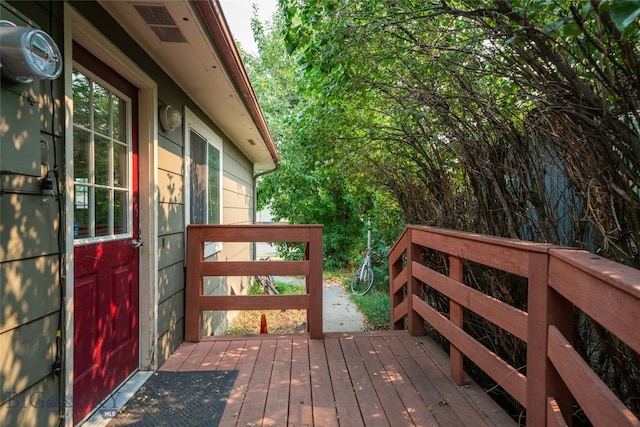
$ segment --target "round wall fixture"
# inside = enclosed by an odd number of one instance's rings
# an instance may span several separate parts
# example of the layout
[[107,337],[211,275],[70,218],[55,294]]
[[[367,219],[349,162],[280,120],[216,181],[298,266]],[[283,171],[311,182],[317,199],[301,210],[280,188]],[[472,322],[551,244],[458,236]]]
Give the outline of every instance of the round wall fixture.
[[28,27],[20,27],[9,21],[4,20],[0,22],[0,66],[4,75],[14,81],[21,83],[28,83],[36,79],[55,79],[60,76],[62,69],[62,59],[60,51],[54,40],[46,33],[40,30]]
[[159,119],[161,124],[162,129],[166,132],[172,131],[176,128],[182,124],[182,118],[181,113],[170,105],[164,105],[160,107],[159,115]]

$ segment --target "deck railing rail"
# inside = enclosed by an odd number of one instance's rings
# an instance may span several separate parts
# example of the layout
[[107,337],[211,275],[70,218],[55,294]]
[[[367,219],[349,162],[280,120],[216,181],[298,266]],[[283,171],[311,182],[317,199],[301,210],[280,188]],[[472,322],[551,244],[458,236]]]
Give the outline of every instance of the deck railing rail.
[[[404,329],[406,325],[412,335],[425,335],[425,320],[450,342],[451,376],[460,384],[464,384],[463,358],[467,357],[527,409],[527,426],[565,426],[571,424],[571,407],[574,398],[594,426],[640,426],[640,421],[601,380],[572,346],[573,306],[577,307],[635,351],[640,354],[640,271],[581,250],[421,226],[408,226],[389,253],[391,315],[392,329]],[[527,313],[463,284],[464,259],[527,278]],[[527,343],[526,376],[465,332],[463,328],[464,310],[470,310]],[[444,316],[426,303],[421,297],[423,283],[449,298],[449,317]],[[423,264],[422,254],[425,247],[448,255],[449,276],[445,276]]]
[[[185,310],[185,340],[191,342],[201,341],[202,335],[202,311],[233,310],[254,310],[307,309],[307,329],[311,338],[322,338],[322,235],[323,229],[321,225],[304,225],[274,224],[272,225],[188,225],[187,230],[187,252]],[[305,276],[306,293],[298,295],[203,295],[204,277],[247,276],[251,277],[259,275],[288,276]],[[304,243],[306,248],[303,260],[299,261],[207,261],[204,257],[205,242],[297,242]]]

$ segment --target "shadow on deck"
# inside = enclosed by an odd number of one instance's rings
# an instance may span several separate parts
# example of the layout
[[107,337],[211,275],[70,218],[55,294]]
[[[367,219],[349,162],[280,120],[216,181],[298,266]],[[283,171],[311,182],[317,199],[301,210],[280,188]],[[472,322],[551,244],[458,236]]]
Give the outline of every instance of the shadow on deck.
[[417,426],[490,426],[517,425],[508,415],[474,383],[460,387],[451,379],[448,355],[429,337],[411,337],[407,331],[376,331],[351,333],[326,333],[323,339],[309,339],[308,335],[276,335],[205,337],[198,343],[184,342],[163,365],[159,371],[185,371],[238,370],[238,375],[220,422],[220,426]]

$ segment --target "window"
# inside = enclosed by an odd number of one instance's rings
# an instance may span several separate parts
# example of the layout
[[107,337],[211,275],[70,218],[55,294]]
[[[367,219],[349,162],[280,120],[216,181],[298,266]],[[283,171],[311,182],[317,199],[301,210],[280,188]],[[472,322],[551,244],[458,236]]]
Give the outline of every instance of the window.
[[[222,218],[222,141],[214,132],[187,110],[185,110],[185,117],[187,124],[188,190],[188,210],[189,224],[222,224]],[[205,245],[205,258],[221,250],[221,243],[210,242]]]
[[130,119],[129,115],[130,101],[103,82],[98,81],[88,73],[74,69],[72,74],[73,88],[73,118],[74,206],[74,237],[76,241],[80,239],[113,237],[120,235],[129,235],[131,231],[131,221],[130,204],[131,197],[130,176]]

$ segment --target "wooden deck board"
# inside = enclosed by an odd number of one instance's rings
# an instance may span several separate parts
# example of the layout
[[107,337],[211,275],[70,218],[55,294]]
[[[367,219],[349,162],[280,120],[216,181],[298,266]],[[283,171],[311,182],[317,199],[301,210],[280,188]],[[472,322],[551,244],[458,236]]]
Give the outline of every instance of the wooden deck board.
[[287,424],[291,378],[292,350],[292,342],[289,340],[277,340],[270,383],[268,389],[267,400],[264,413],[263,422],[262,426],[282,426]]
[[311,381],[310,368],[309,341],[304,339],[293,339],[291,369],[291,379],[289,397],[289,413],[288,424],[298,426],[314,426],[313,415]]
[[255,364],[255,368],[251,374],[251,377],[247,386],[244,401],[240,409],[238,416],[237,426],[261,426],[264,418],[264,413],[275,355],[276,346],[277,340],[270,339],[266,339],[258,342],[260,347]]
[[377,395],[385,414],[388,423],[392,426],[405,426],[412,425],[409,415],[404,404],[398,395],[390,377],[390,373],[385,370],[381,362],[378,354],[373,347],[369,337],[356,337],[354,341],[363,361],[366,372],[371,381],[372,389]]
[[447,356],[431,339],[423,337],[412,337],[405,331],[380,331],[349,334],[327,334],[323,340],[311,340],[306,335],[245,337],[209,337],[197,344],[184,343],[166,362],[160,370],[237,370],[238,374],[219,425],[224,426],[367,426],[448,426],[452,425],[475,426],[516,426],[515,422],[474,384],[460,388],[449,376]]
[[312,420],[314,425],[333,426],[339,426],[336,411],[336,404],[333,391],[331,376],[327,362],[327,357],[325,349],[324,342],[319,340],[310,340],[309,346],[310,380],[313,407],[312,410],[313,416]]
[[[399,337],[385,337],[388,345],[395,355],[400,365],[404,370],[407,376],[426,407],[435,419],[436,424],[447,426],[459,425],[463,422],[457,416],[451,407],[447,405],[439,405],[444,399],[437,389],[425,374],[409,352]],[[407,345],[418,345],[414,342]]]
[[418,426],[428,426],[435,425],[436,421],[431,412],[422,410],[425,405],[421,398],[419,393],[411,382],[410,377],[405,371],[401,360],[397,359],[391,350],[388,342],[382,337],[371,337],[371,343],[377,354],[384,370],[385,370],[388,381],[393,385],[405,408],[407,414],[410,418],[412,423]]
[[330,375],[330,382],[337,413],[337,421],[338,425],[341,423],[346,426],[352,426],[357,427],[364,426],[364,421],[361,415],[354,389],[342,350],[339,339],[327,337],[323,342],[313,343],[319,346],[324,346],[327,360],[332,362],[327,362]]
[[[233,426],[237,425],[237,418],[244,402],[245,397],[251,376],[255,366],[259,348],[259,342],[253,341],[235,341],[243,346],[234,347],[238,351],[229,357],[236,359],[236,369],[238,372],[234,387],[231,391],[223,414],[219,425],[224,426]],[[227,361],[225,356],[223,363],[233,363]]]
[[358,350],[354,338],[347,340],[340,340],[341,345],[344,357],[358,403],[361,415],[366,426],[389,426],[389,423],[385,415],[384,410],[365,367],[364,362]]

